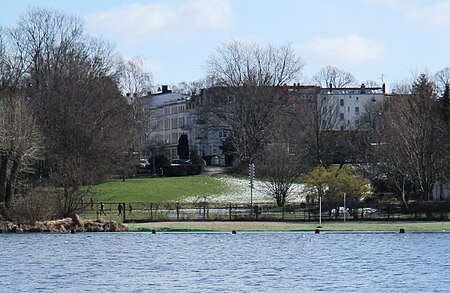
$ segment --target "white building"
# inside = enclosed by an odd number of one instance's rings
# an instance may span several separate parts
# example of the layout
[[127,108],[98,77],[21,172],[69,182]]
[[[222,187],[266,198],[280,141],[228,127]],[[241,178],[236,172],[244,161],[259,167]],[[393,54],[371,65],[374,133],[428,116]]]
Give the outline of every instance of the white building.
[[149,112],[150,118],[147,136],[148,143],[153,146],[163,146],[166,150],[166,155],[171,159],[177,158],[177,147],[179,139],[182,134],[187,134],[190,145],[193,145],[193,139],[195,136],[193,127],[191,127],[192,114],[188,109],[188,105],[190,102],[190,96],[179,93],[175,93],[168,89],[166,85],[163,85],[161,93],[151,94],[142,97],[144,105]]
[[[160,146],[164,148],[169,159],[177,158],[177,147],[179,138],[183,134],[187,134],[191,150],[196,149],[200,157],[210,158],[215,157],[219,159],[221,164],[225,163],[225,157],[222,150],[222,144],[227,136],[226,127],[222,127],[207,114],[205,110],[209,101],[207,92],[203,90],[200,95],[191,97],[187,95],[170,91],[167,86],[163,86],[160,93],[146,95],[142,97],[145,106],[150,113],[149,130],[147,134],[147,139],[151,146]],[[355,130],[359,128],[360,120],[369,108],[385,100],[385,87],[366,88],[364,84],[357,88],[322,88],[313,85],[304,86],[294,84],[294,86],[285,86],[286,93],[303,102],[309,103],[315,100],[321,100],[322,114],[333,116],[324,119],[335,120],[329,130]]]
[[354,130],[358,128],[360,124],[362,116],[367,113],[367,110],[379,103],[384,101],[385,97],[385,85],[382,87],[366,88],[363,83],[360,88],[322,88],[320,91],[321,98],[326,99],[329,106],[333,108],[333,112],[336,116],[337,122],[333,130]]

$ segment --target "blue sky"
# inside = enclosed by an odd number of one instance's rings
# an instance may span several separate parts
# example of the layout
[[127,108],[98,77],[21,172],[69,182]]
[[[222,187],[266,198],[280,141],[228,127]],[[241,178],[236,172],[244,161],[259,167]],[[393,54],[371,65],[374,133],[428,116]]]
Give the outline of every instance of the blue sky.
[[208,57],[215,54],[217,46],[232,39],[263,44],[270,43],[277,46],[290,43],[306,63],[302,78],[297,82],[307,82],[323,66],[332,65],[352,73],[360,83],[369,80],[381,82],[381,75],[388,85],[410,78],[414,74],[425,71],[432,74],[450,65],[450,0],[250,0],[156,0],[152,1],[136,0],[0,0],[0,25],[8,27],[16,24],[19,16],[25,13],[29,7],[37,6],[57,10],[80,17],[85,23],[85,29],[88,34],[103,38],[115,44],[120,54],[125,57],[141,56],[145,62],[145,70],[152,73],[155,85],[163,83],[172,84],[200,79],[206,75],[205,65]]

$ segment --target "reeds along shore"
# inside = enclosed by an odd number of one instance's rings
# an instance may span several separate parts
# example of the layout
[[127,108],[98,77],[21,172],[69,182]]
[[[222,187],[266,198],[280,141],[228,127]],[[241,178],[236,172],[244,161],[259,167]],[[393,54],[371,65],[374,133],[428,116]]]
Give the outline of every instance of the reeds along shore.
[[115,221],[95,220],[84,220],[79,217],[79,215],[75,215],[74,217],[47,221],[38,221],[33,224],[22,224],[11,222],[0,222],[0,233],[14,233],[37,232],[64,233],[87,232],[124,232],[128,230],[127,226],[121,223]]

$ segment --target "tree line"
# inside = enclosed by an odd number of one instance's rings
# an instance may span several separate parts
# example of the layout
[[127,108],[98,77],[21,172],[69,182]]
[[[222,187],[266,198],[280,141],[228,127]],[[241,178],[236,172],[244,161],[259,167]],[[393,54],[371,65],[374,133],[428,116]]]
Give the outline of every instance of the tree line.
[[[79,19],[59,12],[42,9],[32,9],[22,16],[15,27],[0,29],[0,211],[3,218],[11,218],[14,203],[22,201],[21,209],[34,212],[28,199],[42,200],[42,192],[48,206],[48,198],[52,198],[53,216],[68,216],[80,210],[80,204],[89,194],[89,186],[102,181],[107,174],[114,173],[126,174],[133,164],[133,154],[139,152],[148,134],[148,114],[136,98],[132,104],[123,93],[135,93],[151,86],[151,75],[142,72],[142,60],[123,60],[110,43],[87,35]],[[392,104],[381,104],[366,110],[361,131],[336,134],[332,129],[336,123],[331,113],[336,109],[316,96],[310,103],[299,105],[282,90],[283,85],[298,80],[302,73],[305,63],[290,46],[259,45],[232,41],[220,46],[207,62],[207,78],[203,81],[180,84],[178,89],[196,93],[198,87],[208,87],[208,102],[203,109],[205,117],[217,127],[224,127],[229,131],[228,148],[234,157],[237,168],[245,169],[248,163],[257,163],[259,173],[267,179],[268,189],[281,207],[287,201],[292,184],[319,166],[329,169],[335,162],[330,157],[361,158],[370,165],[361,165],[359,169],[346,171],[365,175],[374,182],[382,176],[389,186],[396,189],[403,200],[407,202],[407,191],[412,191],[429,200],[433,183],[446,180],[449,173],[450,105],[449,94],[450,68],[446,67],[434,76],[420,75],[412,82],[398,85],[394,90],[395,98]],[[328,65],[313,77],[314,82],[323,86],[342,87],[356,85],[352,74]],[[341,171],[345,163],[343,159],[337,162]],[[370,142],[378,142],[377,147],[368,147]],[[343,150],[337,157],[336,149]],[[35,189],[36,185],[41,187],[38,193]],[[16,197],[26,193],[29,197]]]
[[129,168],[131,153],[136,150],[142,119],[138,119],[139,111],[129,105],[123,95],[124,86],[133,87],[133,81],[139,81],[141,85],[149,82],[149,76],[136,69],[136,62],[126,61],[119,56],[112,45],[102,40],[90,37],[85,33],[80,19],[59,12],[42,9],[32,9],[22,16],[15,27],[1,29],[0,34],[0,190],[1,216],[9,218],[15,195],[33,193],[34,186],[41,186],[49,199],[46,205],[53,204],[56,215],[62,217],[70,215],[79,210],[79,204],[89,191],[86,187],[99,182],[111,171],[124,172]]
[[[301,104],[283,91],[283,85],[295,81],[301,74],[304,64],[289,45],[277,48],[234,41],[228,44],[223,44],[209,60],[208,65],[211,88],[208,99],[210,103],[205,112],[211,121],[229,130],[229,147],[236,156],[236,164],[243,171],[249,163],[256,163],[259,167],[259,173],[266,181],[268,191],[281,207],[288,200],[291,185],[302,178],[304,182],[313,184],[314,197],[327,193],[330,201],[340,192],[333,192],[330,183],[324,189],[320,178],[329,177],[328,173],[336,163],[339,167],[334,173],[335,177],[342,177],[340,193],[346,191],[355,196],[367,193],[367,184],[357,183],[358,188],[349,187],[348,173],[353,174],[356,183],[362,175],[370,180],[379,191],[393,191],[406,206],[409,199],[432,200],[433,185],[438,182],[448,182],[450,172],[450,99],[449,95],[450,79],[450,67],[446,67],[433,76],[421,74],[410,81],[396,85],[392,95],[386,95],[390,100],[364,106],[364,114],[361,118],[361,123],[356,131],[346,129],[335,131],[338,120],[338,101],[327,101],[322,95],[312,92],[312,100]],[[312,78],[315,83],[325,88],[355,86],[355,80],[352,75],[332,66],[326,66]],[[358,168],[342,168],[351,161]],[[368,85],[375,84],[369,81]]]

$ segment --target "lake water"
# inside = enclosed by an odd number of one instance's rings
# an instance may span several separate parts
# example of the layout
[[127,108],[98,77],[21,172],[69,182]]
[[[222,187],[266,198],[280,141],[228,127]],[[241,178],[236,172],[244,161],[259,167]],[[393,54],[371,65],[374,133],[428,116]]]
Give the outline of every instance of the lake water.
[[241,233],[235,234],[215,233],[100,233],[56,234],[0,234],[0,292],[311,292],[315,291],[334,292],[450,292],[450,233],[407,233],[403,234],[385,233],[323,233],[319,234],[305,233]]

